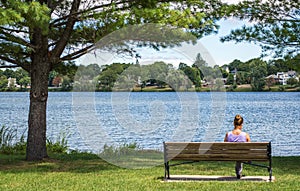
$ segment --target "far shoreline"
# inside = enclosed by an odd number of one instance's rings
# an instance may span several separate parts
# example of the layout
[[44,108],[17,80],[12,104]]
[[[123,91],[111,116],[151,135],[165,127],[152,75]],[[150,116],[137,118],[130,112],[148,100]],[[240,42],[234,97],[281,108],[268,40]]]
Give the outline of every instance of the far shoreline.
[[[280,85],[271,86],[270,88],[266,87],[261,91],[253,91],[251,85],[249,84],[240,84],[242,85],[237,85],[234,89],[232,85],[226,85],[224,91],[216,90],[214,90],[209,87],[193,88],[186,90],[182,90],[176,91],[169,87],[148,86],[143,88],[139,87],[136,87],[130,90],[106,90],[108,91],[100,90],[92,90],[89,92],[300,92],[300,87],[294,86],[284,85],[286,86]],[[58,87],[49,87],[47,92],[76,92],[78,91],[68,90],[64,90]],[[30,92],[30,89],[8,89],[3,91],[0,91],[1,92]],[[87,92],[90,90],[86,90]]]

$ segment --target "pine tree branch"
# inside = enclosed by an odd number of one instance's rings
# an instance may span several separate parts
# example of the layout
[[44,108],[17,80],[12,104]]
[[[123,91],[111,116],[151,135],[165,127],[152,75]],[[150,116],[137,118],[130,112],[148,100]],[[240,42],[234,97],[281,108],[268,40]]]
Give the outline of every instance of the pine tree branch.
[[71,10],[70,11],[70,15],[68,16],[68,20],[64,31],[63,31],[62,35],[60,39],[57,43],[52,52],[52,58],[59,58],[62,53],[63,52],[65,47],[68,43],[70,37],[73,30],[74,25],[77,18],[74,16],[72,15],[78,11],[80,3],[80,0],[74,0],[72,4]]
[[60,59],[63,61],[67,61],[76,59],[86,54],[94,45],[91,45],[89,46],[74,52],[65,56]]
[[0,60],[4,61],[8,63],[10,63],[13,65],[0,65],[0,68],[8,68],[6,67],[10,68],[21,67],[25,70],[28,71],[30,71],[30,67],[29,64],[28,64],[25,62],[21,62],[17,60],[12,59],[4,56],[0,55]]
[[0,33],[5,35],[1,36],[0,35],[0,39],[10,42],[13,42],[18,44],[21,45],[34,49],[36,47],[34,46],[30,43],[23,39],[17,36],[10,33],[8,33],[4,31],[1,29],[0,28]]

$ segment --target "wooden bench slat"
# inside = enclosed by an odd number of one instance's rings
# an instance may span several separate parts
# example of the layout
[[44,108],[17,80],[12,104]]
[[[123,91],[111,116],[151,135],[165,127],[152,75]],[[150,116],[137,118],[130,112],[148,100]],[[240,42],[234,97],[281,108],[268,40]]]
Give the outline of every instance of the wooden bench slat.
[[203,145],[239,145],[237,144],[246,145],[253,145],[258,146],[263,145],[261,146],[266,145],[267,145],[270,143],[268,142],[165,142],[165,145],[169,145],[170,146],[175,145],[173,146],[184,145],[196,145],[194,146]]
[[191,158],[199,156],[200,157],[213,158],[217,158],[217,157],[221,159],[224,158],[238,158],[236,159],[243,158],[249,158],[262,157],[266,158],[269,157],[265,154],[250,154],[246,155],[236,154],[180,154],[178,155],[169,155],[166,157],[171,158],[186,158],[191,157]]
[[170,143],[166,144],[166,148],[169,150],[173,150],[174,149],[179,150],[183,150],[183,149],[187,150],[194,149],[208,149],[212,150],[223,149],[229,149],[227,148],[234,149],[250,149],[254,147],[258,149],[267,149],[268,144],[266,143],[262,144],[238,143],[208,143],[202,144],[204,143],[198,144],[192,144],[178,143],[177,145],[175,144],[168,144]]
[[[205,152],[205,153],[210,154],[249,154],[253,155],[260,154],[266,154],[266,150],[256,150],[252,149],[250,150],[210,150]],[[200,151],[199,153],[204,153]]]
[[268,159],[264,158],[243,158],[239,159],[225,158],[222,159],[218,158],[208,158],[204,157],[206,158],[196,157],[198,158],[176,158],[171,160],[174,161],[244,161],[242,162],[247,161],[262,161],[260,162],[268,161]]
[[234,153],[239,154],[250,154],[248,153],[255,154],[259,154],[266,153],[266,149],[256,149],[238,150],[228,150],[223,149],[225,150],[168,150],[168,154],[197,154],[201,153],[212,154],[219,154],[217,153],[223,154],[221,153],[228,154]]
[[246,155],[236,154],[180,154],[178,155],[168,155],[167,157],[172,160],[177,159],[181,159],[198,158],[211,158],[223,160],[224,159],[229,159],[233,160],[238,159],[248,159],[250,158],[254,160],[257,159],[268,159],[268,156],[265,154],[250,154]]

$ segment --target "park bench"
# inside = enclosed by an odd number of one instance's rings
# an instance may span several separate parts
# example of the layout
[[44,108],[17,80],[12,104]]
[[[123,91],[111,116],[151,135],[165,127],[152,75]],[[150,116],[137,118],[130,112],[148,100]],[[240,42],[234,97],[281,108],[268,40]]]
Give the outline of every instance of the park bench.
[[[164,142],[164,157],[165,175],[165,179],[170,179],[170,166],[173,166],[187,163],[203,161],[242,161],[243,163],[260,167],[267,168],[269,175],[269,181],[272,182],[272,177],[271,142],[245,142],[241,143],[233,142]],[[258,161],[260,164],[254,164],[253,161]],[[264,165],[267,161],[269,165]],[[176,162],[171,162],[172,161],[178,161]],[[263,162],[263,164],[260,163]]]

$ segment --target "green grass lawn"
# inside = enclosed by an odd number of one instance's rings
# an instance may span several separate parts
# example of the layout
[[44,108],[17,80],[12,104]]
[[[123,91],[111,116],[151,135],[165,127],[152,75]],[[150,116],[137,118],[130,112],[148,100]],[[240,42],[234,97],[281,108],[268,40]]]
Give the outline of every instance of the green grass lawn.
[[[135,190],[142,191],[147,190],[151,191],[160,190],[214,190],[243,191],[247,190],[252,191],[273,191],[300,190],[300,181],[299,177],[300,173],[300,157],[273,157],[273,174],[276,178],[275,182],[260,182],[238,181],[204,181],[182,182],[163,182],[164,169],[162,164],[155,167],[140,169],[129,169],[117,167],[102,160],[95,155],[83,153],[76,153],[74,154],[52,154],[49,159],[39,162],[28,162],[24,160],[25,155],[4,155],[0,154],[0,190],[15,190],[24,190],[28,191],[33,190],[103,190],[107,191],[112,190],[130,191]],[[171,167],[171,174],[208,175],[215,175],[234,176],[234,163],[230,162],[201,162],[199,163],[188,164]],[[266,169],[244,165],[244,172],[246,175],[253,176],[257,175],[264,176],[269,176]]]

